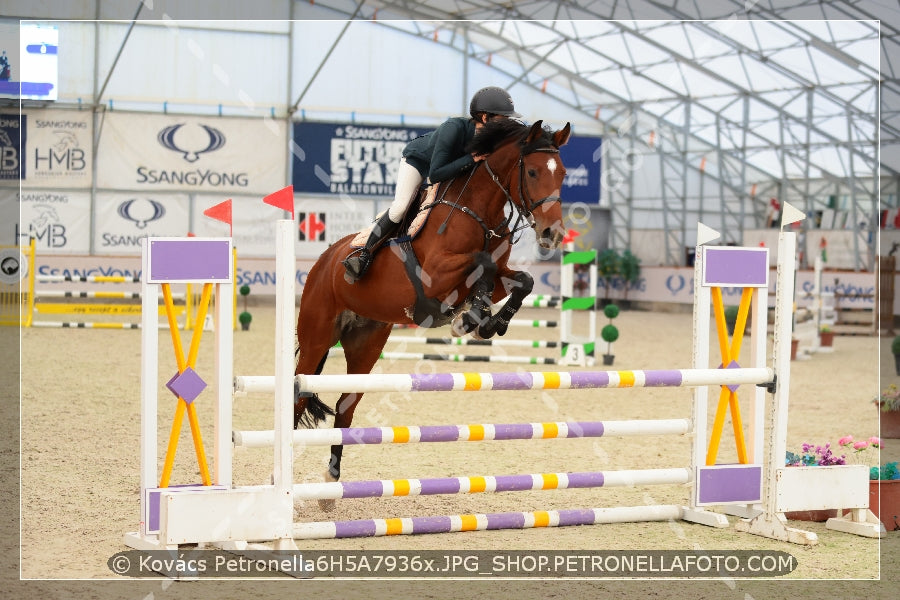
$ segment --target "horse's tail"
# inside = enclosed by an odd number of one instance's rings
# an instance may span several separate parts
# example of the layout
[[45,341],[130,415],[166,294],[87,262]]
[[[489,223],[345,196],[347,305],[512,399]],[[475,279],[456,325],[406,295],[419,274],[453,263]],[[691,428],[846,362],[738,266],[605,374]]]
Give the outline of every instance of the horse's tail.
[[[295,381],[295,389],[294,393],[295,399],[294,424],[295,429],[300,425],[308,429],[314,429],[329,416],[335,416],[335,411],[319,399],[318,394],[311,392],[301,392],[298,388],[299,384]],[[322,358],[317,367],[315,374],[320,374],[328,357],[327,353]],[[303,409],[299,411],[301,398],[305,400]]]

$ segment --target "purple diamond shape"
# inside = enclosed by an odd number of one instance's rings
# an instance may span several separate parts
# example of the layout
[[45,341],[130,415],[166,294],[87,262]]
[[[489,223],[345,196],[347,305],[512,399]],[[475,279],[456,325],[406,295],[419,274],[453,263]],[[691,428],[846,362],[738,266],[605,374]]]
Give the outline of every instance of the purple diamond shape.
[[181,398],[188,404],[192,403],[195,398],[208,386],[191,367],[187,367],[184,372],[175,374],[167,383],[166,386],[172,393]]
[[[727,367],[723,367],[729,369],[740,368],[739,362],[732,360]],[[740,385],[738,384],[725,385],[732,393],[736,392]],[[723,368],[722,363],[717,368]]]

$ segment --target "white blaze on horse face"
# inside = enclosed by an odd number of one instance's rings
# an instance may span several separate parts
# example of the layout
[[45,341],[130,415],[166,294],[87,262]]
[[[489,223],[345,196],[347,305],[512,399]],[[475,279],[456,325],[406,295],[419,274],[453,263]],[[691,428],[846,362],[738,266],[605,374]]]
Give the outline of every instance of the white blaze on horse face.
[[554,174],[556,170],[557,166],[557,162],[556,157],[550,157],[549,159],[548,157],[547,167],[551,174]]

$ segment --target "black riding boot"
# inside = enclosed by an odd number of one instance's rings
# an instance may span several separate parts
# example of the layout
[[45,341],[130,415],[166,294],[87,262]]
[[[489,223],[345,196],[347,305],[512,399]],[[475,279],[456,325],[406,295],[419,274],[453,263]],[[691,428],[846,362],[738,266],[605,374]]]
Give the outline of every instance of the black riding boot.
[[386,210],[378,219],[374,225],[364,247],[351,253],[343,262],[347,276],[353,283],[362,277],[371,265],[377,248],[397,230],[399,224],[390,220]]

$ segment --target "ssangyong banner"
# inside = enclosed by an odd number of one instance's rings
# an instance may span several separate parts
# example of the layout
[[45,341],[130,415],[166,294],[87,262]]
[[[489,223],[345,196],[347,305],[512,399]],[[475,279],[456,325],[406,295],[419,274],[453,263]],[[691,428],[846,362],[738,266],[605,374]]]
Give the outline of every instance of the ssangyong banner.
[[39,189],[56,188],[87,188],[91,187],[92,167],[91,163],[92,129],[92,111],[42,110],[22,111],[29,123],[27,144],[24,146],[27,157],[25,164],[25,176],[22,182],[23,187]]
[[222,118],[207,116],[180,116],[114,113],[105,114],[97,156],[98,186],[105,189],[121,189],[159,191],[187,191],[223,194],[265,194],[285,186],[286,174],[286,125],[281,121],[240,118]]
[[29,237],[35,237],[36,253],[66,253],[87,254],[90,250],[90,209],[91,203],[89,191],[80,192],[56,190],[29,190],[23,189],[18,196],[20,208],[20,221],[16,227],[17,237],[21,243],[26,243]]
[[131,255],[141,255],[141,239],[145,237],[173,237],[186,236],[189,231],[189,198],[187,194],[107,192],[98,192],[94,212],[94,243],[93,254],[102,255],[126,254]]
[[302,193],[357,196],[393,196],[397,172],[403,149],[409,141],[432,130],[428,127],[404,127],[334,123],[296,122],[293,126],[294,143],[293,162],[293,184],[295,192]]

